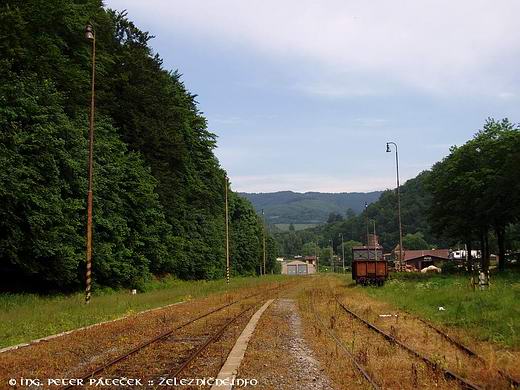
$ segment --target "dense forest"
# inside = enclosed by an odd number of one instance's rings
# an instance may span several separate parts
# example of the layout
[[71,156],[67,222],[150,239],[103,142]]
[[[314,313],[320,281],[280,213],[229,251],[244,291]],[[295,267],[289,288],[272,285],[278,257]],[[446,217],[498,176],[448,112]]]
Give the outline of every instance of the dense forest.
[[[483,253],[480,266],[486,271],[489,266],[489,253],[499,254],[499,270],[504,270],[507,258],[519,257],[520,249],[520,128],[506,119],[499,121],[489,118],[473,138],[460,147],[453,147],[444,159],[401,186],[402,225],[404,234],[403,245],[404,249],[461,248],[477,249]],[[310,229],[277,233],[276,238],[280,253],[285,256],[313,254],[318,250],[326,263],[330,257],[331,247],[337,255],[342,253],[342,235],[345,248],[346,260],[350,259],[351,246],[366,243],[367,227],[372,234],[374,227],[386,252],[390,252],[399,242],[397,206],[397,194],[395,190],[388,190],[383,192],[379,200],[369,205],[362,213],[345,218],[336,218],[332,214],[327,224]]]
[[[196,98],[183,83],[180,72],[165,70],[161,59],[150,47],[151,35],[139,29],[125,14],[104,8],[101,0],[7,0],[0,7],[0,132],[0,257],[0,285],[7,289],[70,291],[82,287],[84,278],[87,175],[87,141],[90,94],[91,43],[84,38],[86,22],[93,24],[96,40],[96,105],[94,163],[94,283],[98,285],[139,287],[152,275],[172,274],[185,279],[218,278],[224,276],[225,252],[224,188],[226,174],[213,153],[217,137],[207,129],[207,121],[197,106]],[[261,263],[263,224],[249,202],[230,191],[231,263],[234,274],[256,274]],[[269,238],[267,273],[275,266],[274,242]]]

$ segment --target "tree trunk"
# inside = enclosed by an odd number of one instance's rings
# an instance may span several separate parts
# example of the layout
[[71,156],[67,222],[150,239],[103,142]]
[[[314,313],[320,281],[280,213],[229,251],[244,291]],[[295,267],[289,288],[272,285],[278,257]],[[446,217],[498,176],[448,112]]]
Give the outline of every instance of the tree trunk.
[[505,237],[505,227],[503,226],[499,226],[494,228],[497,236],[498,246],[498,257],[499,255],[498,264],[498,270],[501,272],[505,271]]

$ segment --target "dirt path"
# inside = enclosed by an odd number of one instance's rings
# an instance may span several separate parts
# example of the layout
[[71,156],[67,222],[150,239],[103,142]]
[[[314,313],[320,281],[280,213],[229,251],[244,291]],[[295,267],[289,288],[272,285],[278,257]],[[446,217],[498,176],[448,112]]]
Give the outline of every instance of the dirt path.
[[302,328],[302,323],[296,302],[292,299],[279,299],[265,312],[258,325],[239,370],[238,377],[243,378],[255,378],[259,382],[255,389],[333,389],[330,381],[326,376],[323,369],[304,339]]

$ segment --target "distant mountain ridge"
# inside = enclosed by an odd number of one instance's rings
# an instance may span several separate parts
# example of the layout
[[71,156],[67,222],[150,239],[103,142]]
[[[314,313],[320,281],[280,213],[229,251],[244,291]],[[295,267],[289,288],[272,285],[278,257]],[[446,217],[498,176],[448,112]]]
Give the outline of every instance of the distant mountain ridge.
[[326,222],[330,213],[338,213],[344,216],[350,207],[357,214],[361,212],[364,208],[365,202],[369,204],[377,201],[382,193],[382,191],[376,191],[365,193],[356,192],[348,193],[331,193],[311,192],[301,193],[290,191],[281,191],[270,193],[239,193],[239,195],[244,197],[250,201],[259,213],[263,209],[268,223],[273,224],[318,224]]

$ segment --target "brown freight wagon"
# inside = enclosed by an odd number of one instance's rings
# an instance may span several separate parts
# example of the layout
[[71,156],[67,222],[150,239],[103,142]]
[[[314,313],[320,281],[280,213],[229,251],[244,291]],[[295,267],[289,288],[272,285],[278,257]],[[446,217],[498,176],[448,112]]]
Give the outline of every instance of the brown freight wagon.
[[367,285],[369,284],[382,285],[388,276],[388,262],[383,259],[383,248],[378,245],[373,246],[362,246],[353,248],[352,279],[358,284]]

